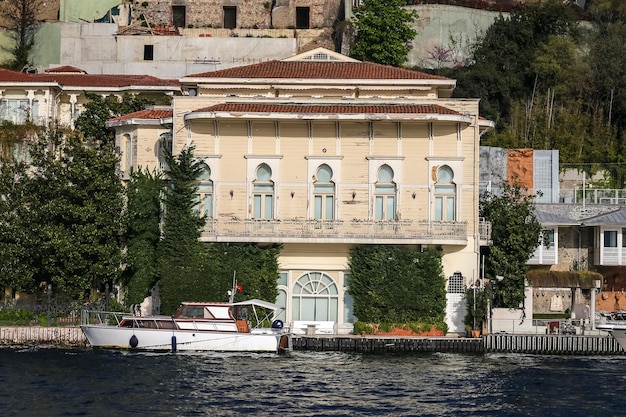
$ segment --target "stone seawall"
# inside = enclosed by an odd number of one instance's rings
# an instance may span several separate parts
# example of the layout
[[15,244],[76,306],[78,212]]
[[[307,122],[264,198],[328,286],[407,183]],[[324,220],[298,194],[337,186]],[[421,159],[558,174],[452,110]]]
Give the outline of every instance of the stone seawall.
[[32,326],[16,327],[12,326],[10,327],[0,327],[0,344],[5,345],[16,345],[49,344],[57,346],[80,347],[85,347],[88,343],[82,331],[79,327],[48,327]]
[[[368,353],[372,352],[442,352],[465,353],[514,353],[568,355],[625,355],[626,351],[610,336],[542,335],[515,335],[495,334],[477,338],[437,337],[357,336],[352,335],[294,336],[292,342],[292,350],[309,351],[335,351]],[[0,327],[0,345],[26,346],[33,345],[49,345],[61,347],[90,347],[80,327],[53,327],[25,326],[23,327]]]

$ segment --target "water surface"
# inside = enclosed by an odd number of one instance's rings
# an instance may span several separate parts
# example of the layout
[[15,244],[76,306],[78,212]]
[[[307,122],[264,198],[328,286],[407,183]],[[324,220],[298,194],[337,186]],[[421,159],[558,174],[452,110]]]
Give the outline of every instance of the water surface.
[[0,415],[5,416],[393,416],[624,416],[626,357],[585,357],[496,354],[477,355],[432,353],[416,354],[356,354],[333,352],[295,352],[286,356],[267,354],[182,353],[156,354],[84,349],[72,350],[45,348],[24,349],[0,348]]

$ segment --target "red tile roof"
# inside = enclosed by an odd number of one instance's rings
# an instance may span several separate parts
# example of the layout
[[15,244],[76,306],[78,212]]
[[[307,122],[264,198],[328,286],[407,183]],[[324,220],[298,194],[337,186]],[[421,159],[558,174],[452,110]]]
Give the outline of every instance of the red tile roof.
[[235,112],[258,113],[282,113],[333,114],[421,114],[461,115],[461,113],[436,104],[408,104],[404,105],[384,104],[379,105],[363,104],[328,104],[324,105],[302,104],[282,104],[250,103],[224,103],[196,110],[192,113],[209,112]]
[[76,87],[118,87],[141,86],[178,86],[181,84],[176,80],[162,79],[146,75],[89,74],[47,73],[41,74],[32,74],[33,79],[41,81],[53,81],[65,87],[75,86]]
[[[180,87],[179,80],[163,79],[147,75],[88,74],[76,72],[64,72],[58,73],[58,68],[51,72],[30,74],[0,69],[0,82],[19,82],[28,83],[41,82],[56,83],[64,87],[110,87],[114,88],[135,86],[140,87]],[[74,67],[58,67],[62,69]]]
[[0,82],[32,82],[31,74],[23,73],[9,70],[0,68]]
[[450,80],[449,78],[401,68],[367,62],[320,62],[282,61],[273,60],[261,63],[190,75],[186,77],[219,78],[292,78],[317,79],[411,79],[436,80]]
[[138,111],[110,119],[109,121],[117,121],[135,119],[160,119],[169,118],[173,116],[173,110],[153,109],[146,109],[144,110]]

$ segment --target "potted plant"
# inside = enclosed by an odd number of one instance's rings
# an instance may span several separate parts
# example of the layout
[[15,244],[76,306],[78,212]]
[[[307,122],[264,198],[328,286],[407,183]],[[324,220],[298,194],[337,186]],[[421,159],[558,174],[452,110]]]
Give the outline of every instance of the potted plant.
[[483,324],[487,317],[488,301],[488,291],[483,287],[472,286],[466,290],[465,295],[467,310],[464,322],[466,326],[466,331],[470,330],[471,337],[480,337],[481,331]]

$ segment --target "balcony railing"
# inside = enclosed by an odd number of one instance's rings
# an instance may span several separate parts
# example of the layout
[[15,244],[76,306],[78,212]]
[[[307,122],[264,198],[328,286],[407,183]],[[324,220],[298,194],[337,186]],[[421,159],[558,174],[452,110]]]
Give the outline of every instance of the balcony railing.
[[350,221],[332,220],[286,219],[282,220],[268,219],[208,219],[202,234],[202,239],[208,241],[266,241],[270,242],[289,241],[294,242],[315,239],[356,242],[365,241],[373,243],[377,240],[381,241],[394,240],[403,240],[418,243],[447,243],[461,244],[467,241],[467,222],[437,222],[402,220],[398,221],[386,221],[354,220]]
[[[535,202],[538,203],[554,203],[579,204],[602,205],[626,205],[626,189],[583,188],[566,188],[554,189],[548,188],[540,189],[527,189],[528,195],[536,195],[537,192],[541,192],[541,195],[537,196]],[[488,186],[481,182],[480,189],[480,193],[489,192],[495,195],[502,195],[502,189],[494,186]]]

